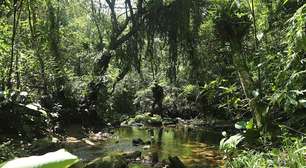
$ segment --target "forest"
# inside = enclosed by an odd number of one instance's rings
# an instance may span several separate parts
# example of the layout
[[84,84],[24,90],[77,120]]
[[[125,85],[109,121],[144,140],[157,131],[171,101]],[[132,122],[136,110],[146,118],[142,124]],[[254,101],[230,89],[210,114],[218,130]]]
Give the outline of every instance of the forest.
[[277,167],[288,168],[306,168],[306,0],[301,0],[0,0],[0,168],[185,168],[208,168],[212,167],[245,168]]

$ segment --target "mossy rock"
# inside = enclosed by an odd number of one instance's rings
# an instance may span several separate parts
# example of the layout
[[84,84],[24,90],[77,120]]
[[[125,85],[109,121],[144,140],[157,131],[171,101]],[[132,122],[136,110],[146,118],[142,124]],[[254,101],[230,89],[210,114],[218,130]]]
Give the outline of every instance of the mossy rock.
[[140,163],[133,163],[129,165],[128,168],[152,168],[150,166],[144,165]]
[[126,160],[120,155],[122,154],[112,154],[112,155],[101,158],[98,158],[92,161],[85,166],[85,168],[128,168],[128,164]]
[[160,125],[162,124],[162,120],[161,116],[153,114],[153,115],[150,113],[143,113],[145,114],[140,114],[135,116],[134,118],[130,118],[127,122],[128,125],[134,125],[138,123],[138,124],[153,125]]
[[141,153],[140,151],[137,151],[133,152],[125,153],[119,152],[115,152],[111,153],[107,156],[98,158],[92,161],[85,166],[85,168],[128,168],[128,161],[133,160],[137,159],[135,158],[141,157]]

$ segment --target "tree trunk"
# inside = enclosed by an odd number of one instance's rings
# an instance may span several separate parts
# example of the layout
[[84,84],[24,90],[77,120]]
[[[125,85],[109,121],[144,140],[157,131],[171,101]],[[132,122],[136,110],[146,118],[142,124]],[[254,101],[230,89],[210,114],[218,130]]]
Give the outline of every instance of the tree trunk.
[[[19,64],[19,54],[16,54],[15,57],[15,64],[16,80],[16,89],[19,90],[20,88],[20,79]],[[21,0],[19,7],[19,9],[17,17],[17,25],[19,24],[19,20],[21,15],[22,7],[23,0],[22,2]],[[17,33],[17,26],[16,28],[16,35]],[[16,40],[16,37],[15,38]]]
[[7,87],[10,91],[12,88],[12,81],[11,81],[13,70],[14,54],[15,39],[17,27],[17,14],[18,6],[17,2],[19,1],[15,0],[14,0],[13,5],[13,27],[11,41],[11,53],[9,66],[9,70],[7,82]]
[[42,56],[40,53],[40,48],[38,45],[38,39],[36,30],[37,26],[36,12],[33,6],[31,6],[31,4],[34,5],[35,3],[35,1],[28,0],[28,20],[31,33],[31,37],[32,47],[34,51],[34,56],[36,56],[38,60],[40,69],[40,74],[43,84],[42,91],[45,96],[48,92],[47,84],[47,80],[45,76],[45,64]]
[[177,79],[177,69],[176,71],[177,65],[178,49],[177,34],[177,30],[175,30],[171,33],[169,41],[169,63],[170,61],[169,74],[170,82],[171,84],[175,84]]
[[64,62],[61,56],[60,48],[59,46],[60,42],[59,25],[59,9],[56,10],[50,0],[48,0],[47,3],[48,8],[49,30],[48,38],[49,42],[49,48],[50,52],[54,59],[55,63],[54,67],[55,71],[55,82],[56,92],[59,92],[62,88],[63,84],[64,86],[66,81],[64,78],[63,63]]
[[199,36],[199,31],[201,24],[202,20],[201,15],[199,0],[195,0],[197,1],[194,1],[192,7],[192,11],[193,11],[191,16],[192,18],[192,30],[188,38],[189,47],[188,52],[189,50],[189,60],[191,68],[190,75],[189,74],[190,81],[194,84],[196,84],[198,81],[200,77],[199,66],[200,68],[200,61],[198,57],[198,49],[197,51]]
[[[92,0],[91,0],[91,4],[92,14],[93,20],[98,32],[99,42],[99,50],[102,51],[103,51],[104,47],[103,40],[103,35],[100,27],[98,21],[96,14],[96,10],[94,5],[94,1]],[[100,5],[101,8],[101,1],[99,1]],[[100,11],[99,14],[100,16]]]

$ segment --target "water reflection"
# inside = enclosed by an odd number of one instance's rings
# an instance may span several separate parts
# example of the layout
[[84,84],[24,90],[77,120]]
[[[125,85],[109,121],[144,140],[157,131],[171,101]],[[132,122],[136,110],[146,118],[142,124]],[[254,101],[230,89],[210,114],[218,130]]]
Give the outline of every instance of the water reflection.
[[[210,165],[215,166],[219,164],[220,157],[217,152],[216,147],[220,141],[221,137],[220,133],[212,130],[204,129],[198,129],[182,127],[168,128],[147,128],[127,127],[122,128],[115,129],[115,135],[118,136],[119,142],[118,144],[112,145],[113,141],[104,147],[108,150],[122,152],[140,150],[142,151],[144,155],[150,155],[155,163],[159,160],[166,159],[170,156],[178,156],[184,163],[188,165],[192,165],[200,163],[206,163]],[[131,142],[135,138],[140,138],[144,141],[151,141],[151,145],[149,149],[145,150],[140,146],[133,146]]]
[[[128,127],[123,127],[114,130],[115,132],[113,139],[102,143],[96,146],[88,146],[88,145],[76,147],[71,149],[72,153],[80,157],[84,162],[89,161],[99,157],[108,155],[114,152],[126,152],[141,151],[143,159],[156,163],[171,156],[177,156],[188,166],[202,164],[198,167],[215,167],[221,164],[221,158],[218,153],[217,146],[221,138],[220,133],[216,131],[207,129],[189,128],[184,127],[162,128],[150,128]],[[140,138],[149,145],[132,146],[132,139]]]

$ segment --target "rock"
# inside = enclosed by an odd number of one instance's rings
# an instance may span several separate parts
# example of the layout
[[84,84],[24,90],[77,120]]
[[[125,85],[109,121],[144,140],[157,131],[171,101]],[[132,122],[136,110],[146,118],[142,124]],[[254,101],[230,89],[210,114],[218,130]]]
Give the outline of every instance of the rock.
[[141,123],[134,123],[129,125],[137,127],[143,127],[145,125]]
[[102,158],[98,158],[92,161],[85,166],[85,168],[128,168],[128,164],[126,160],[121,156],[117,155],[113,156],[107,156]]
[[[142,162],[147,163],[151,163],[151,156],[149,155],[144,155],[142,159]],[[150,152],[149,151],[149,153],[150,153]]]
[[153,167],[154,168],[164,168],[164,164],[160,162],[156,163]]
[[85,143],[91,146],[93,146],[97,145],[88,139],[84,138],[85,139],[82,139]]
[[143,146],[143,149],[146,150],[150,149],[150,145],[147,145]]
[[153,129],[149,129],[148,132],[151,137],[153,136],[154,138],[154,130]]
[[[102,133],[102,137],[108,138],[111,137],[111,133]],[[100,131],[100,133],[101,133],[101,132]]]
[[57,122],[53,128],[54,133],[60,134],[64,134],[65,132],[64,128]]
[[122,154],[122,158],[124,159],[133,160],[137,160],[135,159],[140,158],[142,153],[139,151],[133,151],[135,152],[126,153]]
[[149,140],[145,142],[145,145],[151,145],[153,143]]
[[155,164],[154,164],[153,168],[171,168],[169,166],[169,162],[166,160],[161,160],[161,161]]
[[177,156],[171,157],[170,155],[168,159],[170,163],[170,168],[186,168],[186,167]]
[[32,148],[32,152],[36,154],[42,154],[46,153],[50,151],[54,151],[60,148],[61,147],[59,143],[59,140],[57,138],[51,137],[47,137],[40,139],[36,141],[34,141],[31,148]]
[[200,155],[203,155],[207,157],[215,157],[217,154],[213,151],[206,150],[208,151],[201,152]]
[[89,136],[89,140],[94,141],[92,142],[104,141],[110,137],[111,137],[111,134],[109,133],[105,133],[100,132],[96,133],[90,133]]
[[132,142],[133,146],[145,145],[143,144],[145,144],[143,140],[140,138],[136,138],[138,139],[133,139]]
[[155,164],[159,162],[158,152],[157,154],[157,152],[153,152],[152,155],[152,163]]
[[66,143],[79,143],[82,141],[74,137],[67,137],[66,139]]
[[162,120],[161,116],[149,113],[142,113],[144,114],[139,114],[134,117],[135,118],[130,118],[125,121],[121,122],[120,126],[127,126],[125,125],[132,126],[140,126],[138,127],[145,125],[161,126],[162,124]]
[[124,121],[120,123],[120,126],[123,127],[128,126],[128,121]]
[[164,118],[163,121],[163,125],[167,126],[170,125],[176,125],[178,121],[177,119],[168,118]]
[[186,124],[188,122],[186,121],[181,118],[177,117],[176,119],[177,123],[182,124]]

